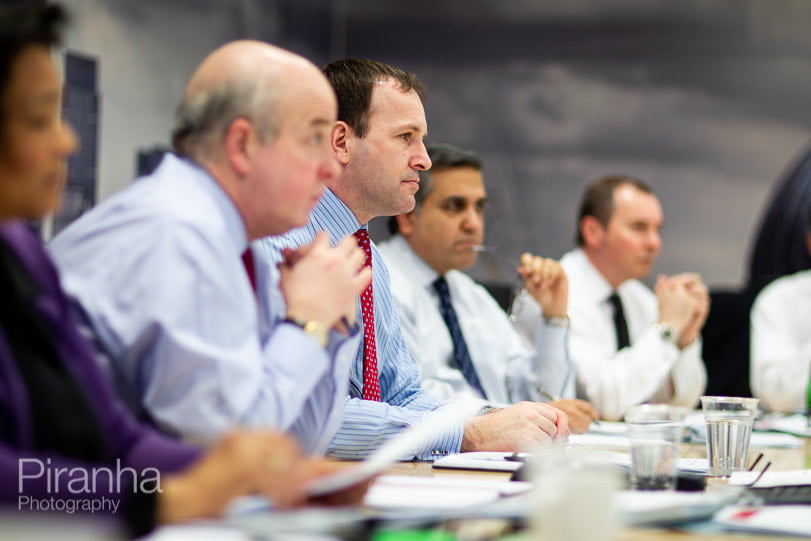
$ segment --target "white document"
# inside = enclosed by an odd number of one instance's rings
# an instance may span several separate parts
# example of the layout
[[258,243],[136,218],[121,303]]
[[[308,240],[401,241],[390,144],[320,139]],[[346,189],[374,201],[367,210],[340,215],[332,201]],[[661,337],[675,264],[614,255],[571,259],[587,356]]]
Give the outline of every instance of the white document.
[[371,507],[380,508],[413,509],[459,509],[493,502],[504,496],[516,495],[529,491],[532,485],[525,482],[515,482],[463,477],[423,477],[384,475],[375,480],[364,499],[364,504]]
[[808,417],[802,414],[784,415],[775,414],[769,415],[760,420],[755,423],[755,427],[760,430],[768,430],[787,433],[797,436],[806,437],[811,437],[811,427],[808,422]]
[[[786,486],[811,485],[811,469],[803,470],[775,471],[766,471],[754,486],[760,488],[765,487]],[[755,471],[741,471],[732,473],[729,479],[729,485],[748,485],[753,482],[761,472]],[[809,513],[811,516],[811,508],[809,508]]]
[[618,422],[604,421],[600,421],[592,422],[587,433],[592,434],[615,435],[623,435],[627,434],[627,425],[623,422]]
[[640,525],[652,523],[687,521],[708,518],[715,512],[739,497],[740,489],[731,489],[706,492],[652,491],[621,491],[616,494],[615,507],[621,519],[625,524],[634,525]]
[[757,432],[752,431],[750,442],[750,447],[763,447],[786,448],[793,448],[801,446],[804,443],[802,439],[792,435],[783,433]]
[[630,449],[630,443],[627,435],[611,435],[588,432],[584,434],[574,434],[569,436],[569,444],[600,448],[611,447],[615,447],[625,449]]
[[414,455],[445,432],[450,425],[475,414],[481,406],[479,401],[463,401],[449,404],[429,413],[422,422],[405,430],[400,434],[384,444],[357,466],[344,469],[334,474],[313,480],[307,488],[307,493],[312,496],[327,494],[356,484],[384,470],[396,462],[410,455]]
[[730,506],[719,511],[713,518],[714,522],[722,524],[729,529],[757,533],[776,533],[788,535],[811,536],[811,510],[808,505],[778,505],[755,508],[740,506]]
[[[517,471],[521,466],[531,455],[524,453],[518,453],[519,460],[507,460],[515,453],[501,452],[469,452],[449,455],[434,462],[433,467],[437,468],[511,472]],[[588,450],[588,455],[578,455],[577,459],[594,465],[607,464],[625,467],[630,467],[631,463],[630,454],[622,452],[613,452],[600,449]],[[708,470],[708,460],[704,458],[678,458],[677,469],[683,472],[706,474]],[[577,450],[577,444],[572,449]]]
[[[432,464],[434,468],[462,469],[475,470],[492,471],[513,472],[518,470],[524,462],[520,460],[507,460],[515,453],[503,452],[466,452],[448,455],[437,460]],[[526,457],[522,452],[519,456]]]

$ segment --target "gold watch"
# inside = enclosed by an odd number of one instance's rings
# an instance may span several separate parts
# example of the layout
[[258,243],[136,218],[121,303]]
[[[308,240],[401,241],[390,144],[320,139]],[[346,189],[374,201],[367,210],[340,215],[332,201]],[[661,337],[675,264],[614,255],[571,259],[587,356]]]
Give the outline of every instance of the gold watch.
[[327,346],[328,338],[328,330],[325,325],[318,321],[314,320],[304,321],[289,316],[284,319],[284,322],[294,325],[302,329],[305,333],[316,341],[322,348]]

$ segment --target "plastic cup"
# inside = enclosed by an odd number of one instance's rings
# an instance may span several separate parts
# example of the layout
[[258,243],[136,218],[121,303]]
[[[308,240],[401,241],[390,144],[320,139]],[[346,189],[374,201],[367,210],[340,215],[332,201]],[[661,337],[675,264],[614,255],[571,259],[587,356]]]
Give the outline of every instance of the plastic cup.
[[747,457],[753,423],[759,400],[755,398],[704,396],[701,400],[707,429],[707,452],[709,464],[709,474],[713,477],[729,477],[733,472],[744,470]]
[[684,408],[660,404],[645,404],[631,407],[625,414],[625,421],[630,441],[631,463],[630,485],[634,490],[675,490],[679,449],[683,431],[683,422],[688,410]]

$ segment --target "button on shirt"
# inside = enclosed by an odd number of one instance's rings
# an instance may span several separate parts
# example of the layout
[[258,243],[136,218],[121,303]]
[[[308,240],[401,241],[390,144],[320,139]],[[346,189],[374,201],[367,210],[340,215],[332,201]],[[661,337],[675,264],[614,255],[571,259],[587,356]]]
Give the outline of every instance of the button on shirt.
[[254,251],[257,280],[256,296],[240,257],[249,245],[241,217],[222,189],[204,170],[168,154],[155,173],[108,199],[58,235],[49,247],[62,275],[65,289],[78,302],[105,355],[111,360],[113,373],[133,405],[143,407],[159,426],[192,441],[211,442],[236,425],[289,430],[309,453],[322,453],[340,425],[349,369],[360,337],[349,340],[333,332],[326,351],[294,325],[280,323],[287,311],[277,284],[278,272]]
[[[363,458],[380,445],[406,428],[421,421],[429,411],[441,406],[444,402],[423,391],[420,386],[420,371],[405,342],[401,328],[399,317],[391,296],[389,272],[376,246],[372,242],[374,307],[381,402],[362,400],[363,345],[357,345],[343,422],[329,448],[329,454],[341,458]],[[313,212],[308,225],[278,237],[270,237],[262,240],[265,256],[272,262],[280,261],[280,250],[286,247],[295,248],[311,242],[317,232],[328,231],[333,245],[365,225],[359,223],[352,212],[334,193],[327,189]],[[459,423],[449,426],[445,432],[416,453],[419,459],[430,460],[443,454],[460,451],[464,427],[461,418]]]
[[789,413],[794,412],[804,412],[806,407],[806,394],[809,384],[811,360],[811,269],[777,279],[764,288],[756,298],[751,313],[751,380],[753,392],[769,410]]
[[[645,402],[660,402],[689,407],[695,406],[706,385],[706,371],[700,356],[700,340],[696,341],[682,350],[663,338],[655,325],[658,319],[658,306],[655,294],[639,280],[627,280],[616,289],[623,304],[632,346],[618,351],[613,308],[608,299],[612,292],[611,286],[592,264],[582,250],[578,249],[564,255],[560,261],[569,279],[570,353],[576,371],[578,396],[590,401],[605,420],[620,420],[630,406]],[[530,298],[524,296],[515,305],[516,324],[526,333],[538,323],[541,308]]]
[[[487,291],[462,272],[453,270],[445,275],[450,290],[452,302],[477,374],[487,396],[487,402],[503,405],[522,400],[548,401],[538,388],[557,396],[574,398],[574,382],[566,350],[567,328],[547,326],[541,318],[531,335],[538,353],[516,330],[505,313]],[[409,347],[422,368],[424,389],[443,398],[472,398],[478,396],[453,362],[453,343],[439,310],[439,299],[431,283],[439,276],[411,248],[402,236],[396,235],[379,246],[391,272],[393,293],[399,309],[402,329]]]

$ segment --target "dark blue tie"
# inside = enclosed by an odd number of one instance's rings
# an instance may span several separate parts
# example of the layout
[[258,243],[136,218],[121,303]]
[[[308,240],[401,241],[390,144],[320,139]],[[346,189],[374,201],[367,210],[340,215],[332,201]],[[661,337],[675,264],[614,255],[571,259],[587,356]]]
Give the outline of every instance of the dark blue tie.
[[630,346],[629,334],[627,324],[624,313],[623,304],[618,294],[615,291],[608,299],[612,305],[614,310],[614,321],[617,345],[617,351],[629,346]]
[[455,364],[462,372],[467,382],[485,398],[486,396],[478,377],[474,367],[460,327],[456,313],[451,303],[449,288],[447,282],[442,275],[433,282],[433,286],[439,297],[440,311],[450,334],[453,346]]

